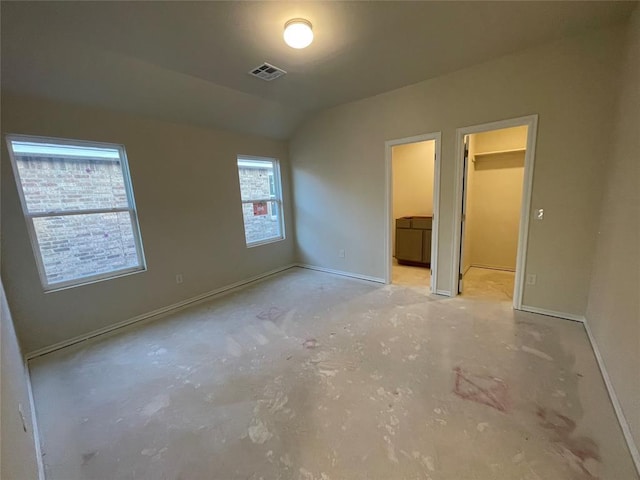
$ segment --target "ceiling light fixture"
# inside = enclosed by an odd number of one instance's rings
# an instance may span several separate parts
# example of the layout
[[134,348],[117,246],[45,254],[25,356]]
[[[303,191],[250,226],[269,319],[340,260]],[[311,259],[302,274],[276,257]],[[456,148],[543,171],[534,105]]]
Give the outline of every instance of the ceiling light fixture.
[[312,24],[307,20],[301,18],[297,18],[288,21],[285,23],[284,34],[284,39],[287,45],[296,49],[301,49],[305,48],[311,44],[313,40]]

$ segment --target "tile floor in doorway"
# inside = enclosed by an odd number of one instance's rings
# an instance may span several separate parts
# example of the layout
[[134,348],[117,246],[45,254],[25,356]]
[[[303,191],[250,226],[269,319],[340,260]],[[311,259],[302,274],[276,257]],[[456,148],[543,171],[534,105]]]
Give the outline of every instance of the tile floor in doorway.
[[[464,275],[463,293],[465,297],[481,299],[492,301],[512,301],[514,286],[515,272],[475,267],[470,267]],[[394,285],[424,289],[426,293],[430,292],[430,279],[431,272],[429,268],[416,266],[398,264],[397,260],[393,259],[392,268],[392,281]]]
[[418,287],[424,287],[426,292],[429,292],[430,284],[430,278],[431,272],[429,268],[416,266],[405,265],[399,264],[395,258],[393,258],[392,265],[392,283],[396,285]]
[[271,479],[334,480],[361,479],[502,480],[636,480],[637,476],[582,324],[513,310],[509,301],[481,301],[472,297],[441,298],[401,285],[381,285],[304,269],[294,268],[258,283],[154,321],[67,348],[31,361],[30,367],[48,480],[110,479],[189,480],[216,479]]

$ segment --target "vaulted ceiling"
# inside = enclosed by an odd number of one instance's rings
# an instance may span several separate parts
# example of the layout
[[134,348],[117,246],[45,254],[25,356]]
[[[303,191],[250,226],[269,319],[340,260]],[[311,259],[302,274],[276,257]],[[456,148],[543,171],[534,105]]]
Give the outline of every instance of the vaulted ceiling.
[[[2,90],[29,94],[193,124],[218,127],[286,139],[298,124],[315,111],[398,88],[570,35],[624,21],[638,3],[609,1],[561,2],[227,2],[2,2]],[[316,40],[305,50],[293,50],[283,43],[282,32],[285,21],[298,16],[312,21]],[[265,61],[287,70],[287,75],[268,83],[248,75],[248,71]]]

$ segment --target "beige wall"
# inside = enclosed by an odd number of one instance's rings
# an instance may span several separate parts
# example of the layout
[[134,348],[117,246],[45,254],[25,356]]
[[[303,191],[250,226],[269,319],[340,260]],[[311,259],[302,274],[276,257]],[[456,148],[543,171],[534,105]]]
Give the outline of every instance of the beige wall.
[[479,156],[478,154],[526,147],[527,127],[523,126],[486,132],[470,135],[470,150],[467,183],[467,224],[465,234],[464,252],[468,256],[462,261],[466,268],[468,265],[509,270],[515,270],[516,264],[524,166],[524,152],[518,152]]
[[[449,290],[452,280],[452,260],[455,169],[455,128],[538,113],[539,125],[531,208],[545,208],[546,216],[543,222],[530,223],[526,272],[537,274],[537,285],[524,287],[524,304],[583,316],[586,308],[591,265],[586,259],[593,257],[595,243],[593,212],[599,201],[601,161],[608,151],[602,138],[613,112],[616,82],[625,27],[621,26],[563,40],[380,95],[321,112],[302,126],[290,142],[299,257],[305,263],[381,278],[385,272],[385,204],[384,141],[437,131],[442,131],[442,150],[438,271],[437,288]],[[337,258],[340,247],[352,253],[344,259]]]
[[[38,468],[27,379],[25,366],[9,309],[5,297],[4,288],[0,281],[1,373],[0,391],[1,397],[0,425],[1,439],[0,478],[8,480],[34,480],[38,478]],[[25,419],[26,433],[23,426],[19,408],[21,409]]]
[[[2,274],[18,334],[26,351],[32,351],[154,310],[291,263],[294,259],[294,233],[289,192],[289,172],[286,143],[254,136],[163,122],[100,109],[88,108],[37,99],[2,95],[2,127],[5,132],[120,143],[126,146],[148,268],[146,272],[51,293],[44,294],[39,280],[9,161],[2,161]],[[275,157],[281,160],[287,240],[249,249],[245,245],[236,160],[238,154]],[[177,285],[174,276],[183,273],[184,283]],[[3,138],[2,153],[6,160],[6,146]]]
[[[395,219],[405,216],[433,216],[433,180],[435,161],[435,140],[429,141],[419,142],[392,147],[393,217]],[[393,244],[395,247],[395,227],[392,223],[392,234]]]
[[526,147],[528,126],[515,127],[496,130],[474,134],[476,138],[475,148],[477,153],[501,151],[502,150],[524,149]]
[[640,446],[640,216],[640,10],[636,9],[629,31],[625,67],[621,75],[620,94],[617,113],[614,120],[613,142],[607,144],[609,149],[601,159],[606,168],[606,174],[602,180],[605,188],[599,215],[594,215],[593,219],[598,228],[597,245],[593,259],[593,272],[587,311],[587,321],[594,336],[637,446]]

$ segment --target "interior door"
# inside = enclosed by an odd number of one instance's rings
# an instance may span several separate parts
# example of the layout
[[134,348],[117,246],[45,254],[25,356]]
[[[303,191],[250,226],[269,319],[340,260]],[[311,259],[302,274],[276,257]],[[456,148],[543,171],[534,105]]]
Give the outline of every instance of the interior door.
[[459,263],[458,293],[462,293],[463,289],[463,269],[464,263],[463,259],[464,251],[464,245],[466,221],[467,201],[466,192],[467,194],[467,173],[469,158],[469,137],[468,135],[464,137],[463,173],[462,192],[461,233]]

